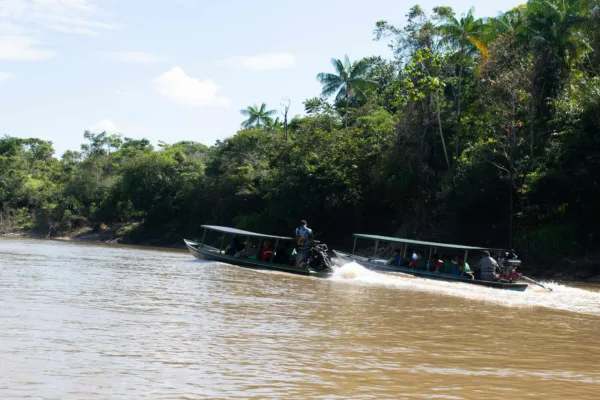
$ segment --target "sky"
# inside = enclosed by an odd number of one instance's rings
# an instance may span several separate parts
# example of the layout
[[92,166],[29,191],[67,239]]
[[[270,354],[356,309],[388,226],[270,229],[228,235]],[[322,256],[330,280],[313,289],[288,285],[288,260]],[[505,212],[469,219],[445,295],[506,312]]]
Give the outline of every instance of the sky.
[[272,109],[282,110],[282,98],[290,98],[290,117],[303,114],[303,100],[320,95],[321,88],[315,76],[321,72],[333,72],[330,60],[348,55],[352,61],[370,55],[393,56],[386,42],[373,42],[374,22],[384,19],[400,27],[410,6],[417,4],[428,11],[437,5],[451,5],[459,15],[474,5],[476,17],[494,16],[523,2],[516,0],[480,1],[468,0],[422,1],[376,0],[305,0],[292,2],[276,0],[0,0],[0,136],[35,137],[52,141],[59,157],[65,150],[79,150],[84,131],[118,133],[126,137],[171,143],[183,140],[197,141],[208,145],[235,134],[243,120],[240,110],[252,104],[266,103]]

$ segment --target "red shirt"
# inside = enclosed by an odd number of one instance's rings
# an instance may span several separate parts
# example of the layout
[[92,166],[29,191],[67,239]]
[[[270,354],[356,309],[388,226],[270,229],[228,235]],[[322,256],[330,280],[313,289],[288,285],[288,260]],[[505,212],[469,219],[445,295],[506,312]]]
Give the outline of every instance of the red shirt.
[[261,252],[260,259],[262,261],[270,261],[273,254],[273,251],[271,247],[264,247]]

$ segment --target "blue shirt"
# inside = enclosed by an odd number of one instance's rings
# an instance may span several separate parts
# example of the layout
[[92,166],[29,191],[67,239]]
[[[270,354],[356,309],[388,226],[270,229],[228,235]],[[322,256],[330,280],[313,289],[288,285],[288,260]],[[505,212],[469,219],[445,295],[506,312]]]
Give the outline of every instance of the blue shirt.
[[302,226],[302,227],[297,228],[296,233],[298,248],[303,250],[308,249],[311,247],[312,230],[306,227]]

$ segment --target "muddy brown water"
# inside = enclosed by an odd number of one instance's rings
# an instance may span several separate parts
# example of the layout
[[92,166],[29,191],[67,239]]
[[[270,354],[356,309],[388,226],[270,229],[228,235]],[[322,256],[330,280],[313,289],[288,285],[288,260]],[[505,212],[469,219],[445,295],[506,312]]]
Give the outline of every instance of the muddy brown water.
[[16,239],[0,239],[0,398],[89,399],[123,398],[176,399],[182,398],[367,399],[600,399],[600,295],[596,287],[574,288],[550,283],[555,292],[533,289],[521,293],[374,273],[354,264],[346,265],[329,280],[254,270],[195,260],[187,252]]

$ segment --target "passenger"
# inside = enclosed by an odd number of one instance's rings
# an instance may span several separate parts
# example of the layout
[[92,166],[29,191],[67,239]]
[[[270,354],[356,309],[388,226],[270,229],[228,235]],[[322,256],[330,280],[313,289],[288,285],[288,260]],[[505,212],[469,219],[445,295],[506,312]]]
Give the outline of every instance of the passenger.
[[422,252],[418,252],[417,254],[417,258],[412,260],[409,266],[411,268],[413,268],[423,270],[427,270],[427,266]]
[[226,247],[225,253],[226,255],[235,256],[236,253],[243,248],[240,242],[240,241],[239,237],[235,236],[234,236],[231,244]]
[[263,261],[270,261],[273,256],[273,249],[270,241],[266,240],[265,240],[263,244],[263,247],[260,256],[260,260]]
[[245,248],[245,256],[250,259],[256,260],[257,258],[258,249],[257,248],[253,241],[248,241]]
[[458,257],[458,271],[459,269],[461,275],[470,278],[471,280],[475,279],[472,271],[469,265],[464,259],[463,257]]
[[458,262],[459,256],[454,256],[452,259],[452,275],[456,276],[460,276],[461,274],[461,272],[458,267]]
[[312,230],[307,227],[307,222],[303,219],[300,223],[300,227],[296,229],[296,239],[298,247],[298,253],[296,257],[296,265],[300,266],[303,264],[308,264],[308,261],[313,240],[313,234]]
[[433,259],[429,268],[430,271],[437,272],[442,272],[444,264],[444,261],[442,261],[437,253],[433,255]]
[[416,268],[420,270],[427,270],[427,263],[424,258],[424,253],[422,252],[418,252],[417,255],[417,264]]
[[451,274],[453,273],[454,265],[452,261],[452,256],[447,255],[444,262],[442,272],[446,274]]
[[409,263],[410,262],[418,260],[418,256],[416,252],[411,248],[412,249],[408,249],[407,254],[411,256]]
[[396,248],[391,258],[389,259],[387,264],[389,265],[400,266],[402,261],[401,252],[402,251],[398,248]]
[[497,261],[493,259],[490,255],[489,251],[482,251],[482,257],[479,265],[481,273],[481,280],[490,281],[495,281],[499,279],[499,269]]

